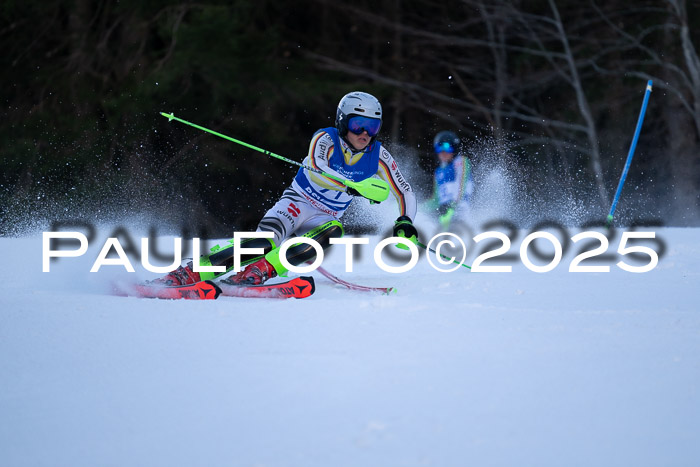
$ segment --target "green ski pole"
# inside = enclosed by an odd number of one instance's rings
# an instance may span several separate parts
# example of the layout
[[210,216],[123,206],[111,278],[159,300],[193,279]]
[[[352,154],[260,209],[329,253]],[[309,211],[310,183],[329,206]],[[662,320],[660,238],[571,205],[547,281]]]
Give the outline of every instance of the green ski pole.
[[164,112],[160,112],[161,115],[169,119],[169,121],[175,120],[201,130],[259,152],[305,169],[314,172],[341,183],[347,187],[352,188],[365,197],[375,202],[380,202],[387,199],[390,191],[389,185],[384,181],[380,179],[370,178],[357,182],[345,179],[312,167],[303,164],[293,160],[220,133],[187,121]]

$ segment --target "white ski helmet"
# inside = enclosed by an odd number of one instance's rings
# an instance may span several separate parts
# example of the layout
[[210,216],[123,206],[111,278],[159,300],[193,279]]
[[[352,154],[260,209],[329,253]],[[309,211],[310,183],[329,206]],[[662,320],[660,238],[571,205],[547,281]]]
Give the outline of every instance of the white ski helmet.
[[378,100],[373,96],[364,92],[355,91],[347,94],[341,99],[338,105],[335,124],[340,136],[344,138],[348,132],[348,121],[353,116],[361,116],[376,120],[379,120],[378,125],[374,125],[373,132],[368,129],[368,133],[371,138],[370,144],[374,141],[381,127],[382,121],[382,107]]

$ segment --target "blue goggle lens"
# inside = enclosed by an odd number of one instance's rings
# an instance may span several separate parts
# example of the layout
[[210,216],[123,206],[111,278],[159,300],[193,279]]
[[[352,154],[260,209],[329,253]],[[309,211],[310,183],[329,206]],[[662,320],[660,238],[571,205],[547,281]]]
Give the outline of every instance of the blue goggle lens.
[[441,142],[443,143],[439,143],[435,144],[434,149],[436,154],[442,152],[454,153],[455,151],[454,147],[451,143],[447,142]]
[[359,135],[366,131],[371,138],[377,135],[380,129],[382,123],[380,119],[371,118],[362,116],[354,116],[349,119],[348,124],[348,130],[353,133]]

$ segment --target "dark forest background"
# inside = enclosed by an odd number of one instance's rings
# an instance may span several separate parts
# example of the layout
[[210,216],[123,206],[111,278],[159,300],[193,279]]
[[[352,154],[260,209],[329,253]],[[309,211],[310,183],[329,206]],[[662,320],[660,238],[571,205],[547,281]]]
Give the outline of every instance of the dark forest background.
[[[386,110],[381,138],[399,161],[412,167],[412,184],[422,197],[430,191],[430,175],[435,163],[430,144],[437,130],[457,130],[468,148],[485,144],[510,161],[510,167],[543,204],[558,196],[562,186],[586,200],[602,220],[607,213],[629,149],[648,78],[655,82],[637,152],[617,213],[623,221],[636,216],[657,218],[670,225],[700,225],[700,60],[697,49],[700,32],[699,2],[677,0],[601,1],[403,0],[338,2],[331,0],[241,0],[236,2],[145,0],[96,1],[84,0],[6,0],[0,3],[1,119],[0,234],[13,234],[25,222],[82,218],[105,222],[137,212],[149,212],[164,222],[194,224],[215,235],[229,236],[232,228],[250,229],[291,180],[297,168],[159,116],[161,110],[301,162],[315,129],[333,124],[337,102],[348,91],[361,90],[377,95]],[[480,153],[472,153],[478,187]]]

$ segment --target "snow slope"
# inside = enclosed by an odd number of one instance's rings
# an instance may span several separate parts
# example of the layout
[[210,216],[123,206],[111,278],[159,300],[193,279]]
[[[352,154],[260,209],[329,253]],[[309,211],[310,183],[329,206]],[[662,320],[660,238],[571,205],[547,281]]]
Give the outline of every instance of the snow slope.
[[[622,271],[609,259],[610,273],[569,273],[572,250],[555,270],[540,274],[528,270],[516,256],[511,273],[436,272],[423,257],[411,272],[394,275],[378,269],[366,247],[351,274],[344,271],[342,251],[334,250],[322,264],[341,278],[367,285],[397,286],[398,294],[385,296],[349,291],[333,285],[316,272],[317,293],[308,299],[283,301],[225,298],[214,301],[166,301],[116,297],[103,294],[111,278],[126,274],[121,267],[108,266],[93,274],[88,272],[103,243],[96,241],[84,257],[56,260],[48,273],[41,273],[41,237],[0,238],[4,292],[0,297],[0,466],[570,466],[700,466],[700,396],[699,229],[657,228],[656,233],[666,246],[656,269],[642,275]],[[138,277],[154,277],[136,264]]]

